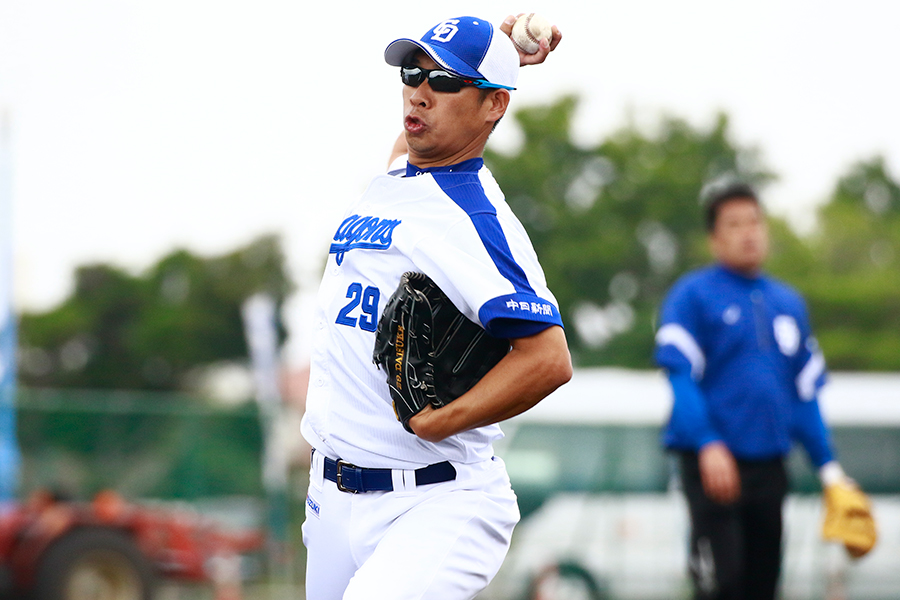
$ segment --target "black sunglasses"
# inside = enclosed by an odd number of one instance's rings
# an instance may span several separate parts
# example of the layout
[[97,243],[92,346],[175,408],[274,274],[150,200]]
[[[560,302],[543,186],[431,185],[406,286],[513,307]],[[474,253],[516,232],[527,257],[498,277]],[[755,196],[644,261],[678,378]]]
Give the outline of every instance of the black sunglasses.
[[453,74],[445,70],[437,69],[429,70],[416,66],[402,66],[400,70],[402,83],[412,87],[418,87],[427,80],[431,89],[437,92],[457,93],[464,87],[491,88],[513,89],[506,86],[491,83],[484,80],[464,78]]

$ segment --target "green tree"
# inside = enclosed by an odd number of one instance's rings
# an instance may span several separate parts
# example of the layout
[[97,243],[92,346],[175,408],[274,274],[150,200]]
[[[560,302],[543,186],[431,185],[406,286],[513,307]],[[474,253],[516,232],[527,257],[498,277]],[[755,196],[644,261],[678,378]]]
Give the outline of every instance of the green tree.
[[[664,292],[686,270],[708,261],[698,194],[705,181],[729,171],[761,185],[775,177],[761,165],[756,149],[737,147],[730,139],[728,118],[720,113],[710,129],[697,128],[678,118],[663,117],[655,131],[648,133],[630,123],[593,147],[577,147],[569,136],[577,100],[568,96],[548,106],[522,109],[514,115],[524,134],[522,149],[510,156],[487,150],[485,158],[507,196],[508,202],[528,230],[569,330],[569,342],[576,364],[651,367],[655,318]],[[782,231],[786,245],[794,243],[786,226]]]
[[808,242],[815,260],[805,274],[798,274],[796,282],[808,300],[820,343],[832,369],[857,370],[900,370],[900,199],[900,184],[888,173],[883,157],[875,157],[855,164],[837,182],[829,198],[819,211],[818,227]]
[[59,307],[44,313],[26,313],[20,316],[20,377],[25,385],[54,387],[117,388],[170,390],[183,387],[186,376],[196,367],[223,360],[241,360],[247,355],[240,309],[244,300],[255,292],[268,292],[281,305],[292,289],[279,239],[274,236],[265,236],[236,251],[214,258],[202,258],[180,249],[165,257],[141,275],[133,276],[113,266],[100,264],[81,267],[76,271],[74,292]]

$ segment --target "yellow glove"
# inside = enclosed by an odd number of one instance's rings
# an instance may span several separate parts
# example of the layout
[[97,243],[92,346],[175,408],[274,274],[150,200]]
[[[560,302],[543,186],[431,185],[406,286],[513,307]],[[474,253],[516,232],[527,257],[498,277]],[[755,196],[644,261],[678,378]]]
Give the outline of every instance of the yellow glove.
[[848,553],[855,558],[860,558],[869,552],[875,545],[877,538],[876,527],[868,497],[852,482],[841,482],[825,486],[823,495],[825,515],[822,528],[822,537],[826,540],[835,540],[843,543]]

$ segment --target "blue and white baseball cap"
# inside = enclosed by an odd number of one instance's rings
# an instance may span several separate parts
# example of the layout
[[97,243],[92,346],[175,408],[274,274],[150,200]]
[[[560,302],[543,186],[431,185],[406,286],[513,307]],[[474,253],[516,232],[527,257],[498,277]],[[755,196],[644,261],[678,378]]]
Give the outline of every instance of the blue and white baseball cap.
[[483,79],[492,84],[507,89],[515,89],[519,67],[519,56],[510,38],[486,20],[468,16],[446,19],[427,32],[418,40],[403,38],[391,42],[387,47],[384,54],[386,62],[393,66],[401,66],[418,49],[422,50],[443,68],[459,76],[475,79]]

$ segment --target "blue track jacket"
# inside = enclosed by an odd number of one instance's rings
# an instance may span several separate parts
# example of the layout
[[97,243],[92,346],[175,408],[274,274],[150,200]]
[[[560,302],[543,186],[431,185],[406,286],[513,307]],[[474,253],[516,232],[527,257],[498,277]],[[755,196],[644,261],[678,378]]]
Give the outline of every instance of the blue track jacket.
[[738,460],[763,460],[789,454],[793,438],[802,443],[816,468],[834,459],[830,436],[819,411],[817,395],[826,378],[825,361],[810,330],[805,303],[794,289],[768,276],[745,277],[717,264],[686,274],[673,286],[663,304],[655,356],[658,364],[668,372],[674,395],[673,409],[664,436],[664,444],[670,449],[695,450],[712,441],[723,441]]

